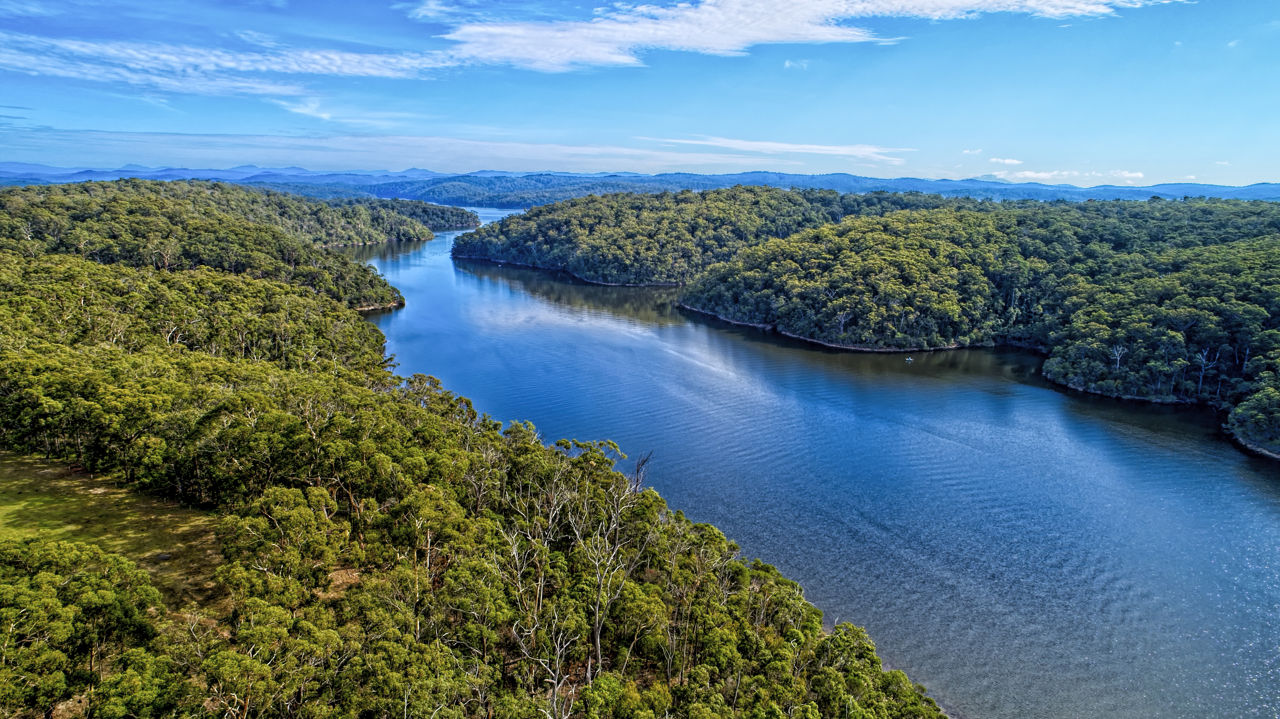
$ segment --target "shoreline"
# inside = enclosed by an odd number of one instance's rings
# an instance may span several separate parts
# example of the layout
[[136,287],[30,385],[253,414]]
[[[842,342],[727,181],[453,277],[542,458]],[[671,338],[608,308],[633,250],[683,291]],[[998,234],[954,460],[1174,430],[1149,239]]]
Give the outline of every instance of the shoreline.
[[1221,428],[1233,442],[1244,451],[1275,461],[1280,461],[1280,453],[1266,449],[1247,440],[1234,433],[1224,424]]
[[318,247],[327,248],[365,247],[379,245],[386,245],[410,242],[429,242],[437,239],[439,233],[456,232],[469,232],[478,229],[480,225],[466,227],[444,228],[429,228],[432,234],[426,238],[413,238],[399,239],[389,238],[379,241],[326,243],[317,245]]
[[685,283],[612,283],[589,279],[581,276],[569,270],[561,268],[553,268],[506,260],[498,260],[486,257],[467,255],[459,255],[451,253],[452,259],[483,262],[500,266],[511,266],[537,270],[545,272],[564,274],[586,284],[607,287],[618,287],[641,288],[649,287],[664,288],[681,287]]
[[[736,326],[751,328],[806,343],[842,351],[872,354],[902,354],[914,352],[938,352],[962,349],[991,349],[1004,347],[1025,350],[1047,357],[1049,353],[1047,348],[1023,341],[1008,340],[986,345],[952,345],[940,347],[890,348],[843,345],[801,336],[778,329],[776,325],[753,323],[730,319],[707,310],[677,302],[679,308]],[[1057,381],[1045,375],[1042,367],[1038,374],[1053,387],[1090,396],[1138,404],[1193,408],[1202,406],[1212,410],[1213,406],[1189,400],[1173,398],[1150,398],[1131,395],[1116,395],[1099,392]],[[600,282],[584,278],[568,270],[548,268],[516,262],[495,260],[490,258],[462,255],[452,255],[454,259],[477,261],[503,266],[508,265],[553,273],[562,273],[586,284],[610,287],[682,287],[685,283],[651,283],[629,284]],[[1222,428],[1228,438],[1242,450],[1280,462],[1280,454],[1252,444],[1236,435],[1224,424]]]
[[368,313],[382,311],[399,309],[406,306],[406,302],[403,298],[395,302],[382,305],[370,305],[352,308],[356,313]]

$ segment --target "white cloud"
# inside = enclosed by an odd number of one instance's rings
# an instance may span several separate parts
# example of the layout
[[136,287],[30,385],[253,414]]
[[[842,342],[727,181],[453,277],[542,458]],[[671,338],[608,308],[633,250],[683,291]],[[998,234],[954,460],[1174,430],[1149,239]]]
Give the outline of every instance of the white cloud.
[[668,7],[645,5],[610,11],[586,21],[464,23],[443,37],[459,43],[450,53],[461,61],[489,64],[506,64],[546,71],[562,71],[585,66],[624,66],[641,64],[640,53],[649,49],[679,50],[722,56],[743,54],[750,46],[769,43],[853,43],[880,40],[869,30],[835,24],[841,13],[842,0],[781,3],[774,0],[705,0],[696,4],[686,3]]
[[251,30],[242,30],[235,33],[236,36],[245,42],[254,45],[266,48],[276,48],[281,47],[281,43],[277,40],[275,36],[269,34]]
[[983,153],[983,149],[963,149],[961,154],[968,155],[979,155]]
[[304,101],[295,103],[286,101],[276,100],[270,101],[288,111],[294,113],[325,120],[330,120],[332,117],[332,113],[321,111],[318,100],[314,99],[309,99]]
[[1022,170],[1024,171],[998,171],[993,174],[1003,179],[1036,182],[1055,182],[1101,180],[1123,180],[1127,184],[1133,184],[1146,176],[1143,172],[1124,170],[1112,170],[1108,172],[1092,171],[1060,170],[1044,171]]
[[[82,57],[53,55],[30,51],[13,45],[8,47],[0,46],[0,69],[36,75],[102,82],[114,82],[147,87],[166,92],[214,95],[230,95],[234,94],[287,96],[301,94],[303,89],[293,84],[249,78],[222,77],[206,73],[184,75],[167,73],[144,67],[134,69],[125,64],[106,64]],[[0,43],[8,39],[0,34]]]
[[61,10],[50,7],[49,3],[39,2],[32,0],[0,0],[0,17],[35,17],[57,15]]
[[[760,44],[896,42],[849,21],[886,16],[951,19],[1001,12],[1053,17],[1112,15],[1116,10],[1182,0],[790,0],[692,0],[670,4],[615,5],[595,10],[593,18],[581,20],[549,19],[542,6],[511,0],[424,0],[408,8],[411,17],[447,23],[451,29],[441,37],[453,46],[421,52],[362,52],[282,47],[274,37],[255,31],[240,31],[236,36],[259,49],[246,52],[168,43],[58,38],[0,31],[0,70],[149,87],[164,92],[209,94],[306,95],[305,87],[253,76],[268,74],[414,79],[434,69],[469,65],[508,65],[545,71],[565,71],[587,66],[641,66],[643,53],[654,49],[727,56],[740,55]],[[29,0],[0,0],[0,16],[46,12],[47,5]],[[806,61],[791,61],[789,67],[803,69]]]
[[[128,162],[195,167],[216,167],[244,163],[275,166],[298,165],[336,169],[401,169],[417,166],[448,172],[465,172],[500,166],[511,171],[620,171],[655,172],[677,170],[707,172],[759,169],[761,156],[754,154],[691,152],[616,146],[476,140],[439,136],[336,134],[316,136],[156,133],[59,130],[32,131],[0,127],[0,145],[6,148],[7,159],[38,161],[55,153],[61,156],[79,156],[88,164],[116,165]],[[771,160],[770,164],[782,166],[799,165],[785,160]]]
[[417,113],[388,110],[371,110],[363,108],[341,107],[323,107],[318,98],[309,98],[298,102],[276,99],[268,101],[290,112],[322,120],[354,126],[388,130],[409,125],[412,121],[431,120],[430,116]]
[[[498,22],[487,21],[462,23],[444,37],[459,43],[450,54],[463,61],[491,64],[506,64],[546,71],[563,71],[586,66],[632,66],[642,64],[641,56],[645,50],[675,50],[717,55],[739,55],[754,45],[784,43],[835,43],[894,42],[867,29],[844,24],[851,19],[889,16],[925,18],[937,20],[967,18],[996,11],[1052,17],[1113,15],[1116,10],[1181,0],[790,0],[704,0],[668,5],[623,5],[601,10],[590,20]],[[443,5],[437,0],[428,0],[414,11],[419,14],[438,15]]]
[[434,53],[359,53],[331,50],[283,49],[255,52],[237,52],[183,45],[118,41],[92,41],[52,38],[0,31],[0,69],[40,75],[119,82],[152,87],[164,91],[220,95],[224,94],[297,95],[304,91],[295,85],[250,77],[266,73],[355,77],[412,78],[426,70],[451,64]]
[[789,69],[808,70],[809,66],[809,60],[791,60],[789,59],[784,61],[783,65],[784,69]]
[[1238,47],[1241,41],[1238,39],[1233,39],[1226,44],[1226,47],[1230,48],[1234,48]]
[[1215,164],[1221,166],[1229,166],[1232,164],[1228,161],[1216,161]]
[[1024,164],[1022,160],[1007,158],[1002,158],[992,157],[988,161],[995,164],[1010,165],[1019,165]]
[[770,155],[781,154],[806,154],[839,156],[900,166],[905,160],[890,154],[915,151],[910,148],[891,148],[865,144],[847,145],[829,145],[788,143],[771,141],[755,141],[708,136],[693,139],[656,138],[640,137],[636,139],[679,145],[692,145],[713,147],[736,151],[757,153]]
[[1184,177],[1185,180],[1189,180],[1193,181],[1197,179],[1197,175],[1188,175]]

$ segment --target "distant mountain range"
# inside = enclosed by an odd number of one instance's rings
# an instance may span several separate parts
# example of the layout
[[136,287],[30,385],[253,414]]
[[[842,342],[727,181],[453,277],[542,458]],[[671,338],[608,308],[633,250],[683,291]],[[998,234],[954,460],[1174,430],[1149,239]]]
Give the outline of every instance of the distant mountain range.
[[988,199],[1089,200],[1203,197],[1280,201],[1280,183],[1263,183],[1240,187],[1191,183],[1174,183],[1145,186],[1104,185],[1092,187],[1007,182],[990,176],[961,180],[935,180],[912,178],[881,179],[838,173],[815,175],[761,172],[710,175],[687,173],[642,174],[628,173],[524,173],[497,171],[450,174],[421,169],[399,171],[315,171],[297,167],[267,168],[247,165],[224,169],[200,169],[130,165],[113,169],[53,167],[31,163],[0,162],[0,185],[42,184],[116,179],[130,177],[159,180],[208,179],[262,187],[317,197],[374,197],[415,199],[450,205],[522,208],[591,194],[715,189],[737,185],[764,185],[785,188],[810,188],[862,193],[875,191],[917,192]]

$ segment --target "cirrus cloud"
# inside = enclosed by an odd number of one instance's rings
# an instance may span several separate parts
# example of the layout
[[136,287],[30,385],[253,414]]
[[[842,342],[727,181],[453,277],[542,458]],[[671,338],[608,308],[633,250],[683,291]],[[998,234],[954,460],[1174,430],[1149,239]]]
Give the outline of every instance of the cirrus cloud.
[[[0,70],[91,81],[129,84],[171,93],[300,96],[307,89],[280,76],[312,76],[415,79],[438,69],[482,65],[503,65],[548,72],[562,72],[586,67],[639,66],[647,52],[662,50],[725,56],[743,55],[753,47],[766,44],[891,43],[899,41],[850,22],[890,16],[943,20],[969,18],[990,13],[1014,13],[1046,17],[1114,15],[1118,10],[1183,0],[791,0],[702,0],[663,4],[620,5],[596,9],[589,19],[547,19],[545,13],[518,12],[510,3],[428,0],[408,9],[410,17],[442,23],[447,31],[432,40],[438,47],[414,51],[358,52],[328,48],[292,48],[261,32],[241,30],[232,34],[250,47],[244,51],[173,43],[52,37],[0,30]],[[45,6],[25,0],[0,0],[0,15],[38,12]]]
[[639,137],[635,139],[677,145],[688,145],[710,147],[741,152],[759,153],[767,155],[790,154],[805,154],[838,156],[892,165],[900,165],[905,162],[902,158],[894,156],[894,153],[913,152],[914,148],[893,148],[862,144],[846,145],[830,145],[748,140],[708,136],[686,139]]
[[1053,182],[1103,180],[1109,179],[1116,180],[1122,180],[1127,184],[1131,184],[1145,177],[1145,173],[1139,171],[1119,170],[1112,170],[1107,172],[1095,171],[1057,170],[1045,171],[1025,170],[1023,171],[1000,171],[993,173],[1001,179],[1034,182]]
[[[586,66],[641,66],[645,50],[672,50],[724,56],[744,54],[753,45],[789,43],[893,43],[897,39],[881,37],[871,30],[846,24],[851,20],[890,16],[943,20],[969,18],[990,13],[1018,13],[1052,18],[1111,15],[1120,9],[1178,2],[1182,0],[791,0],[705,0],[664,5],[650,4],[601,9],[589,20],[528,21],[515,22],[485,21],[462,23],[444,37],[459,43],[450,53],[460,61],[490,64],[504,64],[546,71],[563,71]],[[441,0],[427,0],[413,12],[438,16]]]

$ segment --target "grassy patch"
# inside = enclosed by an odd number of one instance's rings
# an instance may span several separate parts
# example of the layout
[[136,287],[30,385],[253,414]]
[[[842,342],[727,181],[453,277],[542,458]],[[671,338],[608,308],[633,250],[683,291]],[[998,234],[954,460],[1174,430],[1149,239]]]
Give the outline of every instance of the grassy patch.
[[182,606],[192,602],[205,603],[217,593],[211,572],[222,559],[212,533],[218,519],[213,515],[133,493],[114,484],[111,480],[71,471],[57,465],[0,452],[0,539],[36,537],[95,543],[108,550],[129,557],[151,573],[153,580],[172,606]]

